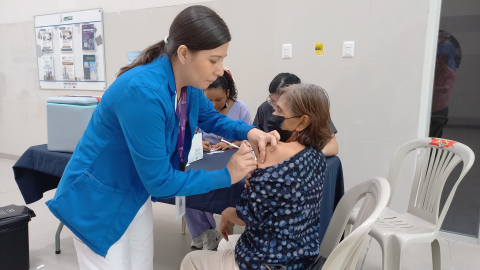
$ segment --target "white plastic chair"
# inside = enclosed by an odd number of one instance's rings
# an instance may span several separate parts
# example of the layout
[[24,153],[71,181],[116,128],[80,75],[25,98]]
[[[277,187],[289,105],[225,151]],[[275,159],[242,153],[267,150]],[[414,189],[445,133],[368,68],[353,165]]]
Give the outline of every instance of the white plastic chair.
[[[430,243],[432,247],[433,270],[441,270],[441,258],[440,247],[437,236],[452,201],[453,197],[460,182],[473,165],[475,157],[473,151],[466,145],[446,139],[423,138],[408,142],[397,149],[392,162],[388,178],[393,194],[397,184],[397,179],[405,156],[412,151],[416,151],[414,178],[407,213],[401,214],[387,208],[374,225],[369,234],[379,242],[383,252],[383,270],[400,270],[402,252],[407,245],[418,243]],[[441,194],[445,183],[454,168],[463,160],[463,168],[461,174],[450,192],[441,212],[439,213]],[[349,224],[354,224],[359,212],[355,211],[349,219]],[[349,234],[349,225],[345,233]]]
[[[390,196],[390,187],[388,181],[383,178],[374,178],[352,188],[346,192],[338,204],[332,217],[320,247],[319,257],[327,258],[323,266],[322,270],[335,270],[354,269],[357,261],[361,245],[365,237],[388,203]],[[339,242],[342,236],[352,211],[356,204],[363,198],[365,198],[359,212],[360,213],[353,227],[353,231],[340,243]]]

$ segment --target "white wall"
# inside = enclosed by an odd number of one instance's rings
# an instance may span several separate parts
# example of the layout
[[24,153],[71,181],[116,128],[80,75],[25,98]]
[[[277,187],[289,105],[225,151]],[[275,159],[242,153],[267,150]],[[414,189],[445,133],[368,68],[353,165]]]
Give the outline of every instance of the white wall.
[[171,6],[194,3],[207,2],[212,0],[141,0],[137,1],[125,0],[46,0],[39,1],[35,0],[16,1],[5,0],[0,0],[0,24],[9,23],[16,23],[20,22],[31,21],[35,15],[53,14],[62,12],[101,8],[107,13],[131,10],[136,10],[157,7],[164,7]]
[[[373,176],[386,176],[393,153],[399,145],[417,137],[428,9],[428,2],[415,0],[394,1],[376,0],[302,0],[298,1],[276,0],[252,1],[219,0],[203,3],[217,11],[229,25],[233,38],[225,65],[231,69],[240,90],[239,98],[248,105],[253,117],[257,107],[267,98],[269,81],[279,72],[294,72],[305,82],[315,83],[325,88],[330,95],[332,107],[332,117],[339,131],[338,138],[347,187]],[[62,1],[45,1],[38,7],[35,1],[29,0],[6,5],[7,1],[0,2],[0,36],[9,38],[0,40],[0,83],[0,122],[0,153],[20,155],[31,145],[46,143],[45,99],[50,96],[75,93],[68,91],[42,91],[38,90],[32,15],[66,10],[102,7],[105,11],[104,20],[107,67],[107,83],[111,85],[116,73],[126,60],[126,51],[139,50],[165,37],[171,21],[184,5],[136,10],[160,3],[180,3],[184,1],[137,1],[134,8],[129,1],[65,1],[73,4],[66,9]],[[355,59],[341,59],[342,41],[354,40],[356,44]],[[280,59],[282,43],[293,43],[293,60]],[[323,42],[325,46],[325,56],[315,56],[314,51],[314,42]],[[18,12],[11,12],[27,6],[26,15],[18,17],[21,22],[16,22]],[[118,12],[116,8],[134,10]]]

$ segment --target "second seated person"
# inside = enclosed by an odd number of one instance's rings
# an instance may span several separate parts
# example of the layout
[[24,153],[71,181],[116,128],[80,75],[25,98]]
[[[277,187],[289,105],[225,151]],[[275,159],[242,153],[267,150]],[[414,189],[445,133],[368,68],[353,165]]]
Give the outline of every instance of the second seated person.
[[[225,69],[223,76],[218,77],[216,81],[211,84],[204,92],[205,96],[212,102],[216,110],[234,120],[241,120],[250,125],[252,124],[252,119],[247,106],[241,101],[237,99],[237,89],[232,76],[229,70]],[[205,250],[212,250],[216,248],[222,237],[220,233],[215,230],[216,224],[212,213],[191,209],[187,208],[184,216],[190,233],[192,237],[192,241],[191,246],[198,248],[202,248]],[[213,134],[203,133],[203,148],[207,153],[211,150],[223,150],[233,148],[233,147],[221,142],[222,137]],[[240,147],[241,141],[229,141]]]

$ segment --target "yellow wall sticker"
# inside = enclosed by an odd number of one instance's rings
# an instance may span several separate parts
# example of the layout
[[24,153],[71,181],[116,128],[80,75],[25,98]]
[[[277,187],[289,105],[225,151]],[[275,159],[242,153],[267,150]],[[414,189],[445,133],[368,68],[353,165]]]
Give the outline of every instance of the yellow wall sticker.
[[324,55],[324,47],[323,43],[315,43],[315,54],[318,55]]

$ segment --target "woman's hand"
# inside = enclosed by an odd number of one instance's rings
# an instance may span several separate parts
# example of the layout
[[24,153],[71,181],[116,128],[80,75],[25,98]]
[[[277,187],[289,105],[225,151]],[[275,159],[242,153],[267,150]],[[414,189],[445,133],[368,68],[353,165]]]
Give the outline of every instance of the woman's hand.
[[219,142],[219,143],[214,145],[213,147],[212,145],[212,149],[217,151],[218,150],[234,149],[236,148],[223,142]]
[[220,232],[224,239],[228,242],[229,240],[228,236],[229,234],[229,225],[234,226],[236,225],[233,222],[229,221],[227,217],[222,213],[222,216],[220,224]]
[[210,152],[211,148],[211,145],[209,141],[202,141],[203,149],[204,152]]
[[257,168],[257,162],[254,156],[251,152],[251,149],[247,141],[244,141],[241,145],[239,150],[232,156],[228,164],[227,163],[227,168],[229,172],[231,177],[231,181],[232,185],[238,182],[246,176],[248,172],[252,171]]
[[[220,143],[216,144],[213,146],[212,147],[213,150],[220,150],[233,149],[237,149],[237,148],[224,142],[218,142]],[[242,142],[240,141],[234,141],[236,142],[232,142],[232,144],[239,146],[240,146]]]
[[253,149],[254,150],[258,160],[260,163],[264,163],[265,159],[265,149],[267,144],[270,143],[272,147],[271,146],[271,151],[274,151],[278,141],[280,140],[280,136],[277,131],[273,131],[269,133],[266,133],[258,129],[254,128],[248,132],[247,137],[249,141],[252,145]]
[[246,226],[245,222],[239,218],[236,212],[236,208],[232,207],[230,207],[225,209],[222,213],[222,217],[220,225],[220,231],[222,235],[226,241],[229,241],[228,237],[229,231],[228,229],[229,225],[235,226],[236,225],[242,226]]
[[229,148],[229,144],[228,146],[227,144],[223,142],[220,142],[212,146],[212,150],[216,150],[214,151],[220,150],[224,150]]

